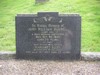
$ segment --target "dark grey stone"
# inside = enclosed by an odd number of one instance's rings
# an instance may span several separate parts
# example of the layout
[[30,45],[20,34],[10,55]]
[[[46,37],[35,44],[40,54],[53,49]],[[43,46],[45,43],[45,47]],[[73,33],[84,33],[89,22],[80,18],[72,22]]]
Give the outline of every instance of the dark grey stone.
[[16,52],[17,58],[22,58],[43,59],[54,59],[52,58],[61,59],[80,59],[80,55],[81,41],[81,17],[77,14],[60,14],[59,16],[58,12],[40,12],[36,15],[37,14],[18,14],[16,17]]
[[48,1],[50,0],[35,0],[36,5],[38,3],[43,3]]

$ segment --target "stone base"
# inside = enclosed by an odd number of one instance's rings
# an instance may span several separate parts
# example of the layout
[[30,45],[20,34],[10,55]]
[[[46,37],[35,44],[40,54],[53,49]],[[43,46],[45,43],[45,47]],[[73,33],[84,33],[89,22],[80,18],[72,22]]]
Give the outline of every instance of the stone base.
[[81,55],[81,59],[84,60],[99,60],[100,62],[100,52],[82,52]]
[[14,52],[0,52],[0,59],[2,60],[11,59],[15,59],[16,57],[16,53]]
[[[100,52],[82,52],[81,55],[81,59],[79,60],[88,61],[100,61]],[[0,60],[13,59],[17,58],[16,57],[16,53],[14,52],[0,52]]]

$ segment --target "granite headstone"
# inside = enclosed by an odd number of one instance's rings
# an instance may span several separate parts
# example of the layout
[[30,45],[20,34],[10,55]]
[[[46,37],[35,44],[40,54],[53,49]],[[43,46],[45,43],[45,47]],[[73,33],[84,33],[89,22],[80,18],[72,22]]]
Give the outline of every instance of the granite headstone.
[[17,58],[24,58],[41,59],[54,59],[52,58],[61,59],[79,59],[80,57],[81,39],[81,16],[77,14],[60,14],[57,12],[38,12],[38,14],[18,14],[16,17],[16,54]]

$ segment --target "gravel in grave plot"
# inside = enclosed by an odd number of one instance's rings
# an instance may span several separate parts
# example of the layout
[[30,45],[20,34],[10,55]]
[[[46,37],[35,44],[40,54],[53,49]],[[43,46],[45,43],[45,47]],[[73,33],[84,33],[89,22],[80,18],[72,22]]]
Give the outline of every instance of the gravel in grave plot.
[[100,61],[59,61],[55,60],[57,61],[49,60],[51,61],[47,60],[18,60],[12,59],[14,60],[0,60],[0,75],[100,75]]

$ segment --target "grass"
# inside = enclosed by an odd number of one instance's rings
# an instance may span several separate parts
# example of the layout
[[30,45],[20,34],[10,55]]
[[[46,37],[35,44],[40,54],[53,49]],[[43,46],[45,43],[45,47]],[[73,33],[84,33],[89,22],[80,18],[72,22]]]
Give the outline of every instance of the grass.
[[100,1],[98,0],[51,0],[48,2],[41,4],[35,4],[35,1],[33,0],[14,0],[16,1],[12,0],[0,0],[0,51],[15,51],[15,16],[19,13],[36,13],[40,11],[53,11],[63,13],[79,13],[82,17],[82,49],[80,50],[87,52],[89,51],[94,52],[92,51],[96,52],[100,52]]

